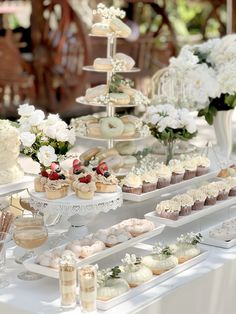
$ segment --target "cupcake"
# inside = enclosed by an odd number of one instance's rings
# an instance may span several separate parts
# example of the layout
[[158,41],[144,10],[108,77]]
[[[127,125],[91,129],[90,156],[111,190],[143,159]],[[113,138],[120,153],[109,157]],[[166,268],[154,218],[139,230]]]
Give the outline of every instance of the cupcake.
[[207,197],[206,196],[205,204],[206,206],[215,205],[216,203],[219,192],[218,188],[214,185],[210,184],[208,184],[199,188],[199,189],[205,193]]
[[177,237],[176,250],[174,254],[178,259],[178,261],[180,264],[185,262],[200,254],[200,248],[198,247],[198,243],[200,242],[202,237],[201,234],[196,234],[192,232],[193,233],[188,233],[184,235],[181,235],[178,239]]
[[231,177],[229,178],[224,180],[230,187],[229,196],[236,196],[236,179],[235,177]]
[[174,201],[180,204],[181,208],[180,212],[179,213],[180,216],[185,216],[190,214],[193,206],[194,202],[192,197],[186,193],[184,194],[178,195],[171,199]]
[[120,277],[126,280],[131,288],[137,287],[138,286],[152,279],[153,275],[151,270],[143,264],[141,258],[135,256],[137,255],[134,254],[126,254],[124,259],[122,259],[122,263]]
[[56,172],[52,171],[49,175],[47,182],[45,185],[45,190],[47,199],[51,199],[51,200],[55,199],[59,199],[65,197],[68,193],[69,184],[64,175],[62,174],[60,175]]
[[191,196],[194,202],[194,204],[192,206],[192,210],[199,210],[203,209],[205,202],[207,196],[203,190],[197,189],[192,189],[188,191],[187,190],[187,194]]
[[69,172],[70,173],[70,177],[69,177],[72,190],[74,190],[73,185],[74,181],[78,181],[79,178],[84,176],[85,170],[85,168],[81,162],[77,159],[75,159],[74,161],[73,159],[73,163],[72,167]]
[[213,185],[218,189],[218,193],[217,200],[226,200],[228,198],[230,189],[231,189],[230,185],[223,181],[217,181],[219,182],[215,182],[211,184]]
[[177,266],[178,264],[178,259],[177,257],[173,255],[173,252],[170,247],[166,246],[167,247],[163,247],[159,244],[157,244],[153,247],[153,251],[152,254],[142,257],[142,263],[150,269],[154,275],[159,275]]
[[193,159],[187,159],[183,161],[183,166],[185,170],[185,171],[184,175],[183,180],[188,180],[194,178],[196,176],[197,166]]
[[79,178],[77,181],[74,181],[73,186],[73,188],[77,197],[78,197],[81,199],[92,199],[94,196],[94,192],[96,191],[96,187],[95,183],[92,179],[92,176],[89,174],[84,174],[84,176]]
[[157,185],[157,178],[153,172],[154,171],[147,170],[141,175],[142,181],[142,193],[144,193],[152,191],[156,189]]
[[120,273],[120,269],[117,265],[115,268],[102,270],[97,272],[97,281],[98,285],[97,290],[97,300],[106,301],[107,301],[125,293],[130,289],[129,284],[123,279],[119,277]]
[[35,192],[45,192],[45,185],[47,182],[49,174],[48,173],[45,168],[44,170],[42,170],[38,176],[34,179],[34,186]]
[[96,192],[109,193],[115,192],[117,190],[118,182],[117,178],[112,174],[108,171],[108,167],[106,163],[105,162],[101,162],[96,168],[96,175],[95,179],[96,183]]
[[183,166],[181,161],[180,160],[172,159],[174,160],[170,160],[169,165],[170,169],[172,173],[171,180],[171,184],[175,184],[180,182],[183,181],[184,173],[185,175],[185,170]]
[[199,176],[207,174],[209,170],[210,164],[210,159],[205,156],[203,156],[199,155],[194,158],[194,161],[196,164],[197,165],[196,176]]
[[158,180],[157,183],[157,189],[160,189],[170,185],[172,173],[169,167],[163,164],[158,168],[156,173],[157,175]]
[[122,191],[126,193],[131,193],[140,195],[141,193],[142,195],[142,180],[141,175],[131,172],[126,175],[126,177],[122,180],[121,185],[122,183]]
[[164,200],[157,205],[156,210],[156,211],[160,217],[169,219],[173,220],[177,220],[179,216],[179,213],[181,209],[181,206],[179,202],[176,202],[172,200]]

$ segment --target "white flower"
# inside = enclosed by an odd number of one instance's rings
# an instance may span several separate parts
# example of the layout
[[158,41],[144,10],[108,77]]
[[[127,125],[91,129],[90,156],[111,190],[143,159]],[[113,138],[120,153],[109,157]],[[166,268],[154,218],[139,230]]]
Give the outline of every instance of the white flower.
[[72,145],[74,145],[74,144],[76,140],[76,135],[74,129],[70,129],[72,130],[69,130],[68,138],[68,142]]
[[56,161],[57,159],[57,155],[55,153],[55,149],[51,146],[41,146],[37,154],[37,156],[39,160],[39,162],[45,166],[45,167],[49,167],[51,164],[51,163]]
[[22,132],[20,135],[20,139],[23,145],[23,146],[27,147],[31,147],[34,143],[36,139],[36,138],[35,134],[28,132]]
[[193,48],[189,46],[185,45],[181,50],[178,57],[177,58],[173,57],[170,60],[170,65],[179,69],[181,69],[181,71],[188,69],[196,65],[199,61],[198,57],[195,55],[194,54],[192,50]]
[[58,121],[62,121],[61,120],[59,116],[59,114],[49,114],[46,121],[47,125],[53,125],[57,123]]
[[67,129],[58,129],[56,135],[56,140],[60,142],[64,142],[68,141],[69,134],[69,130]]
[[45,117],[45,115],[43,111],[41,110],[35,110],[32,114],[29,119],[29,124],[33,126],[37,126],[41,124],[43,121]]
[[52,139],[55,139],[56,137],[56,132],[57,130],[54,125],[46,127],[43,129],[44,134],[48,137]]
[[25,104],[21,105],[20,105],[18,109],[18,113],[20,116],[24,116],[28,117],[31,116],[35,109],[35,107],[31,105]]
[[221,91],[221,93],[227,93],[231,95],[232,95],[236,94],[236,58],[235,60],[219,68],[219,72],[217,76],[217,77]]

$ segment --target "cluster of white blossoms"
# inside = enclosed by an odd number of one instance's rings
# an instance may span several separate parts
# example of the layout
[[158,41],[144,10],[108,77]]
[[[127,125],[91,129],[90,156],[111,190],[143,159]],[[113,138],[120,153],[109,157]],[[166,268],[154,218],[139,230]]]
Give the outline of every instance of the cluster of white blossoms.
[[124,270],[128,272],[134,272],[138,270],[140,265],[141,259],[134,254],[130,254],[126,253],[125,257],[122,259],[121,260],[123,267]]
[[172,105],[168,104],[159,105],[155,105],[155,97],[152,102],[150,107],[148,107],[145,117],[145,122],[150,124],[156,127],[158,132],[163,132],[166,128],[177,129],[181,129],[185,128],[191,135],[197,131],[196,122],[194,118],[191,114],[188,109],[184,108],[176,108]]
[[47,118],[42,110],[35,109],[32,105],[25,104],[18,107],[18,113],[20,117],[18,121],[19,125],[20,137],[23,148],[22,152],[29,156],[36,155],[40,164],[46,167],[50,166],[51,162],[57,161],[57,157],[54,146],[63,146],[63,143],[67,143],[73,145],[75,141],[75,133],[73,128],[69,128],[65,122],[61,120],[58,114],[49,114]]
[[93,10],[93,15],[98,15],[104,20],[110,20],[116,17],[122,19],[125,17],[125,11],[118,8],[116,8],[113,6],[109,7],[109,8],[104,5],[103,3],[99,3],[96,10]]
[[228,35],[220,39],[212,39],[202,44],[191,46],[186,45],[182,48],[178,57],[170,59],[170,69],[175,70],[176,75],[175,79],[181,82],[181,86],[180,91],[183,95],[183,105],[186,107],[198,110],[202,109],[208,106],[212,99],[218,98],[222,94],[236,95],[235,75],[236,71],[236,34],[232,35]]
[[189,245],[195,245],[200,242],[202,237],[201,234],[197,234],[193,232],[189,232],[191,233],[181,234],[181,236],[177,238],[177,242],[178,244]]

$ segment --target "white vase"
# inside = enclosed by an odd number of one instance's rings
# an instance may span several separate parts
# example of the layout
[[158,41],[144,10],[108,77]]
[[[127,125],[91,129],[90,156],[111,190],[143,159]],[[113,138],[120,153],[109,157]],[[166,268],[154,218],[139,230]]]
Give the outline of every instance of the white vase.
[[235,110],[226,110],[222,111],[218,111],[214,119],[213,126],[214,124],[215,133],[217,141],[217,144],[223,156],[224,155],[228,160],[230,156],[232,151],[232,119],[233,111]]

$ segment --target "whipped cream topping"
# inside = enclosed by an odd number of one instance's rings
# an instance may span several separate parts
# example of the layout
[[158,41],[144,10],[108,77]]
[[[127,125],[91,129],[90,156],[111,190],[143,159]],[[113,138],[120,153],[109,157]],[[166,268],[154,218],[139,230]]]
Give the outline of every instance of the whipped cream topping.
[[185,170],[181,161],[176,159],[172,159],[174,160],[170,160],[169,165],[170,169],[172,173],[180,174],[184,174]]
[[236,187],[236,178],[232,177],[228,178],[223,181],[225,182],[229,185],[231,189],[235,187]]
[[155,183],[153,184],[157,183],[157,181],[158,179],[153,171],[145,171],[141,176],[143,182],[150,183]]
[[231,188],[231,186],[225,182],[221,181],[217,182],[214,182],[209,185],[211,185],[217,188],[219,192],[229,192]]
[[172,173],[169,167],[164,165],[163,165],[157,169],[156,173],[158,178],[165,178],[170,179],[172,174]]
[[217,197],[219,193],[219,191],[217,187],[211,184],[207,184],[207,185],[200,187],[200,190],[204,192],[207,196],[208,197]]
[[49,190],[58,190],[64,187],[68,187],[69,185],[67,181],[68,180],[52,180],[48,179],[46,185],[45,183],[45,188]]
[[107,184],[111,185],[116,184],[118,184],[118,180],[115,176],[115,175],[112,174],[108,177],[106,177],[100,174],[97,174],[96,177],[96,182],[99,182],[107,185]]
[[142,187],[142,180],[141,175],[139,175],[131,172],[122,180],[121,184],[126,186],[135,188]]
[[195,161],[194,163],[194,159],[186,159],[188,160],[184,160],[182,164],[183,164],[184,169],[190,171],[196,171],[197,167],[197,165]]
[[76,180],[73,184],[74,189],[77,189],[83,192],[92,192],[96,191],[96,187],[95,182],[92,181],[88,183],[84,183],[77,181]]
[[44,184],[43,185],[47,183],[48,178],[46,177],[44,177],[40,175],[41,176],[36,177],[35,180],[36,182],[37,180],[40,184]]
[[206,167],[206,168],[210,167],[210,161],[208,157],[199,155],[200,156],[195,156],[194,159],[194,161],[198,167],[199,166]]
[[181,208],[180,203],[178,202],[173,201],[175,200],[165,200],[161,202],[157,205],[156,210],[158,214],[161,214],[163,212],[180,212]]
[[192,197],[186,193],[184,194],[178,195],[171,199],[174,201],[179,203],[181,207],[182,206],[192,206],[194,203],[194,201]]
[[199,189],[192,189],[188,191],[187,190],[187,194],[191,196],[194,202],[198,201],[202,202],[205,201],[205,200],[207,196],[205,192],[203,190]]

